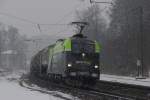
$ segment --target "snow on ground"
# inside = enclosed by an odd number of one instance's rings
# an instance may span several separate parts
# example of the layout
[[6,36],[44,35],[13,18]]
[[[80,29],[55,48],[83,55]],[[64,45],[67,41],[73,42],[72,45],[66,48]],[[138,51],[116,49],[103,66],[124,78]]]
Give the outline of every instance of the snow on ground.
[[42,94],[38,92],[34,91],[30,91],[27,89],[20,87],[17,83],[6,81],[0,81],[0,98],[3,100],[61,100],[55,97],[51,96],[50,96],[46,94]]
[[[70,96],[72,95],[62,93],[55,91],[48,91],[53,93],[51,94],[47,94],[36,91],[33,91],[31,90],[20,86],[18,82],[21,75],[21,72],[17,73],[19,72],[15,73],[10,73],[12,74],[8,73],[10,74],[7,73],[8,75],[0,73],[0,99],[3,100],[66,100],[63,98],[61,98],[54,95],[54,94],[63,95],[61,96],[69,99],[67,100],[71,100],[75,97]],[[34,87],[38,89],[41,87]]]
[[150,78],[142,79],[137,79],[134,77],[127,77],[123,76],[111,75],[101,74],[100,76],[100,80],[109,81],[113,82],[117,82],[121,83],[130,84],[142,86],[146,86],[150,87]]

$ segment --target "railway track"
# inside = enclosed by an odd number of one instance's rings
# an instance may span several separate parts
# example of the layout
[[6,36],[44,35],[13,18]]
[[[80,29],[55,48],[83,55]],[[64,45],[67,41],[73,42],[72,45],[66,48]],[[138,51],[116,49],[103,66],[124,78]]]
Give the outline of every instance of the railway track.
[[[78,95],[80,97],[84,95],[84,97],[82,97],[82,100],[89,100],[87,99],[92,100],[97,100],[102,99],[102,100],[107,97],[107,98],[111,98],[113,100],[117,100],[115,99],[122,100],[131,100],[133,99],[118,96],[108,93],[97,92],[93,90],[87,91],[89,90],[81,89],[74,88],[63,86],[65,87],[59,86],[59,88],[68,89],[69,90],[73,90],[72,93]],[[56,93],[51,91],[40,89],[35,88],[31,86],[26,85],[26,82],[25,84],[23,80],[19,82],[20,86],[21,86],[25,88],[30,89],[32,91],[36,91],[47,94],[52,95],[54,95],[55,94],[56,96]],[[62,98],[65,100],[71,100],[73,99],[64,98],[66,97],[59,96],[62,100]],[[88,98],[85,98],[85,96],[88,96]],[[57,96],[58,97],[58,93]],[[74,100],[76,100],[75,98]]]
[[[99,88],[103,90],[101,91],[106,91],[110,92],[110,91],[119,96],[119,94],[122,98],[122,96],[130,98],[134,100],[150,100],[149,98],[150,94],[150,87],[136,85],[130,84],[125,84],[116,82],[112,82],[106,81],[100,80],[102,81],[99,81],[96,87],[97,88]],[[99,91],[99,89],[96,90]]]
[[[52,95],[61,99],[68,100],[73,100],[71,98],[63,96],[63,95],[58,93],[58,92],[53,90],[51,91],[45,88],[41,88],[37,86],[35,86],[36,84],[32,84],[32,85],[28,82],[26,81],[29,81],[21,78],[19,82],[19,84],[21,87],[26,88],[32,91],[35,91],[40,92],[45,94]],[[34,85],[34,86],[33,86],[33,85]]]
[[134,97],[128,96],[116,94],[109,92],[108,92],[94,91],[96,90],[92,91],[89,91],[89,93],[94,94],[100,96],[101,96],[102,100],[106,100],[104,99],[109,100],[109,99],[112,100],[138,100]]
[[[26,80],[23,78],[22,78],[19,84],[23,87],[27,88],[33,91],[37,91],[48,94],[55,94],[51,91],[48,91],[53,88],[54,92],[55,91],[57,90],[62,92],[65,93],[73,95],[73,98],[72,99],[64,98],[63,96],[64,100],[79,100],[74,98],[80,98],[82,100],[148,100],[148,98],[139,97],[134,95],[129,95],[122,92],[118,92],[119,84],[117,89],[116,86],[118,84],[112,84],[112,82],[110,86],[110,83],[105,83],[104,81],[100,83],[98,81],[98,85],[97,83],[96,87],[90,88],[76,88],[64,85],[59,83],[49,83],[45,81],[41,80],[36,80],[39,82],[37,83],[42,83],[45,88],[47,87],[47,90],[40,89],[36,89],[29,85],[27,86],[24,85],[24,81],[26,84]],[[122,87],[120,85],[120,91],[122,91]],[[115,89],[116,89],[116,91],[112,90]],[[114,88],[112,89],[111,89],[109,88]],[[107,84],[107,89],[106,87]],[[50,84],[50,86],[48,85]],[[41,86],[40,84],[39,86]]]

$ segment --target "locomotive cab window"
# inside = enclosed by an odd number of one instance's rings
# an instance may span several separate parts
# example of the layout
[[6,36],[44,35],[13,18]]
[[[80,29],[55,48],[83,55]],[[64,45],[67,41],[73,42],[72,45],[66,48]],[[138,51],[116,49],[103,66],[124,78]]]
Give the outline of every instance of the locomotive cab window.
[[92,53],[96,50],[95,49],[94,43],[88,40],[81,41],[79,40],[80,41],[74,40],[72,42],[72,49],[73,53],[80,53],[84,51],[86,53]]

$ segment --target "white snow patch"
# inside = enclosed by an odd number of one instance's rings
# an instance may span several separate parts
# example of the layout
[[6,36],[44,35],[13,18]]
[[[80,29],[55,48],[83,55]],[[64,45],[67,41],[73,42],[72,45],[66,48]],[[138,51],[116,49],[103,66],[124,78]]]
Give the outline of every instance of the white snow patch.
[[[68,94],[67,94],[57,91],[50,91],[45,88],[42,88],[34,84],[31,84],[32,89],[39,90],[44,91],[42,92],[47,92],[52,95],[58,95],[64,97],[62,98],[67,98],[71,100],[71,99],[76,100],[81,100],[77,97],[72,96]],[[28,86],[25,82],[24,85],[25,87],[29,87],[30,88],[30,86]]]
[[[79,100],[78,98],[74,97],[69,94],[67,94],[57,91],[48,91],[47,89],[39,87],[38,86],[33,84],[32,88],[33,87],[35,89],[44,91],[48,92],[48,94],[46,93],[42,93],[38,91],[34,91],[30,89],[23,87],[22,88],[19,84],[19,80],[22,74],[22,72],[14,72],[12,73],[8,72],[6,73],[2,73],[5,75],[1,75],[1,72],[0,75],[0,99],[3,100],[64,100],[66,98],[71,100],[72,99],[77,98],[74,100]],[[27,87],[29,86],[27,84],[23,84]],[[57,97],[56,95],[62,96],[60,97]],[[65,98],[60,98],[63,97]]]
[[113,75],[101,74],[100,76],[100,80],[109,81],[113,82],[117,82],[121,83],[130,84],[142,86],[146,86],[150,87],[150,78],[142,79],[137,79],[134,77],[129,77],[121,76]]
[[9,50],[1,52],[1,54],[9,54],[7,55],[12,54],[17,54],[17,51],[13,50]]
[[22,76],[23,72],[22,71],[12,72],[4,71],[0,73],[0,80],[4,80],[8,79],[6,80],[13,79],[20,80],[18,79]]
[[29,89],[24,88],[20,86],[16,83],[14,82],[6,81],[2,80],[1,82],[0,80],[0,98],[3,100],[61,100],[63,99],[58,99],[58,98],[47,94],[43,94],[39,92],[35,91],[29,91]]

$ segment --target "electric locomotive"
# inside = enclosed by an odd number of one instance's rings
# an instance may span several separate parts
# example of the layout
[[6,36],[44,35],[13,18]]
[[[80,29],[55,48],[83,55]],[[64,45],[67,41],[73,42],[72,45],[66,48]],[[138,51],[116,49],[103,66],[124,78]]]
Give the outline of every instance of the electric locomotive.
[[[82,31],[79,31],[81,32],[71,37],[64,39],[59,39],[56,43],[45,48],[38,53],[34,56],[31,62],[30,73],[35,76],[43,78],[48,80],[53,79],[59,79],[63,81],[68,82],[72,84],[71,82],[76,82],[77,84],[81,83],[81,84],[85,83],[89,84],[90,82],[95,83],[95,81],[99,79],[100,75],[100,56],[101,46],[98,42],[94,40],[94,41],[89,39],[81,33]],[[81,25],[81,30],[82,30],[83,27]]]

